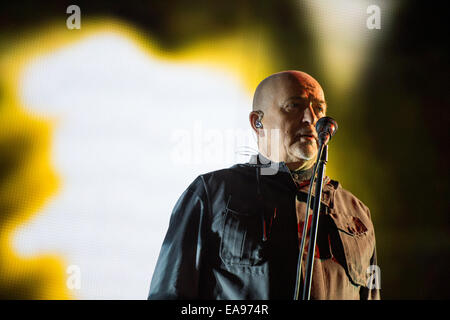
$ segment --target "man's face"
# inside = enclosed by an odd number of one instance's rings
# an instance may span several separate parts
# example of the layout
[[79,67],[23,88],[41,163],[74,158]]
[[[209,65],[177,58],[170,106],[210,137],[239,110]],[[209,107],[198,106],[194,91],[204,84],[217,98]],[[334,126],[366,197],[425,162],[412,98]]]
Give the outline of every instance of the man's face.
[[[270,129],[279,129],[278,149],[279,155],[279,160],[288,163],[314,159],[317,155],[318,149],[317,133],[315,129],[315,125],[318,119],[326,115],[326,105],[323,91],[319,84],[311,77],[305,74],[301,75],[296,74],[282,77],[276,79],[269,97],[270,104],[264,115],[264,127],[270,136]],[[275,147],[274,142],[269,138],[270,147]]]

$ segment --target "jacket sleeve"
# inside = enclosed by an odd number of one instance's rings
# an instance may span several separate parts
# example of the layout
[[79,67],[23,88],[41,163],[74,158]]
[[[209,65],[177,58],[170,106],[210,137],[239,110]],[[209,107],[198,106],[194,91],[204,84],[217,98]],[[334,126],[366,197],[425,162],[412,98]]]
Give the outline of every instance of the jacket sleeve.
[[200,269],[204,253],[204,233],[202,231],[207,208],[206,194],[203,179],[199,175],[183,193],[175,204],[171,216],[167,233],[163,242],[150,286],[148,298],[150,300],[199,299],[199,287]]

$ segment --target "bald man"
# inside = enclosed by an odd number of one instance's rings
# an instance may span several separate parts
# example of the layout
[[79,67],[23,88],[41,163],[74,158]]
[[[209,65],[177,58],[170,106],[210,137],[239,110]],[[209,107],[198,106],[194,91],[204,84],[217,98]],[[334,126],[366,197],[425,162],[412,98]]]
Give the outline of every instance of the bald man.
[[[296,285],[297,263],[306,210],[306,200],[313,167],[318,151],[317,133],[315,127],[317,120],[326,115],[327,107],[322,87],[314,78],[303,72],[291,70],[273,74],[262,81],[256,89],[253,101],[253,109],[249,116],[250,124],[257,134],[259,153],[253,156],[248,163],[235,165],[229,168],[211,172],[198,176],[181,196],[174,208],[150,286],[149,299],[293,299]],[[379,299],[379,269],[376,263],[375,234],[369,210],[364,204],[335,180],[325,177],[324,181],[311,292],[311,299]],[[302,289],[307,251],[305,249],[300,285]]]

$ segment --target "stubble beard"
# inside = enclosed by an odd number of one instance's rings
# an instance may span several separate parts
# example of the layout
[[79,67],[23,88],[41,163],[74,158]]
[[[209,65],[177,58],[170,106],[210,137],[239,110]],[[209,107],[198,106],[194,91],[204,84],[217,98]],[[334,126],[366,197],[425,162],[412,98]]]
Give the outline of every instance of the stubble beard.
[[290,146],[289,151],[290,155],[293,159],[291,160],[296,161],[301,160],[308,161],[316,157],[317,153],[317,147],[315,142],[302,142],[298,141],[296,142]]

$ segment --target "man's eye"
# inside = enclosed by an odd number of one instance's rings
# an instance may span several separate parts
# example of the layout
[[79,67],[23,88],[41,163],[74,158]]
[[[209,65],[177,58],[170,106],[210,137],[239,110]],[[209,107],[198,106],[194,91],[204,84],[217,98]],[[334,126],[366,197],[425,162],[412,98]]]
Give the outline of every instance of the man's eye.
[[325,108],[321,105],[317,105],[316,104],[315,109],[317,113],[323,113],[325,112]]
[[[288,111],[290,111],[298,109],[303,109],[308,108],[309,104],[309,102],[308,101],[304,101],[302,102],[292,102],[288,103],[285,105],[285,109]],[[321,104],[313,104],[313,107],[316,113],[323,114],[325,113],[325,107]]]
[[288,105],[287,103],[284,107],[285,110],[288,111],[292,110],[294,108],[294,104],[290,103]]
[[297,102],[295,103],[291,103],[287,104],[286,108],[289,109],[296,109],[301,107],[302,105],[302,104]]

